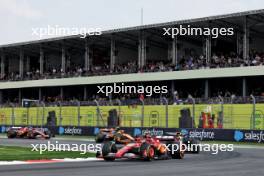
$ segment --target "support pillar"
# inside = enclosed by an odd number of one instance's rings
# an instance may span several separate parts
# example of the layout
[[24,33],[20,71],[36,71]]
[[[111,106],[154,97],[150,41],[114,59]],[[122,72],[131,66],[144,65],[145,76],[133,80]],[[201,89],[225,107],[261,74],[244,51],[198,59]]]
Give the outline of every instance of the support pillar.
[[24,52],[22,48],[20,49],[19,60],[19,74],[21,78],[23,78],[24,68]]
[[243,78],[242,83],[242,96],[245,97],[247,96],[247,82],[246,78]]
[[86,38],[85,43],[85,50],[84,65],[84,70],[86,71],[90,71],[90,66],[91,68],[90,61],[90,54],[89,56],[90,51],[90,47],[88,43],[88,41]]
[[40,74],[41,76],[44,72],[44,52],[42,46],[40,46],[40,53],[39,62],[40,66],[39,67]]
[[146,47],[147,49],[146,44],[146,40],[145,35],[143,32],[142,46],[142,66],[145,66],[147,61],[145,60],[147,59],[146,56]]
[[66,72],[66,56],[65,47],[63,44],[61,51],[62,49],[62,51],[61,55],[62,53],[61,58],[61,69],[65,74]]
[[111,51],[110,60],[110,70],[113,71],[116,63],[116,52],[115,54],[116,50],[116,46],[114,36],[112,36],[111,41],[111,49],[110,53]]
[[139,69],[142,68],[141,62],[142,64],[141,59],[142,59],[141,56],[141,51],[142,53],[141,49],[142,41],[141,42],[141,38],[139,35],[139,39],[138,50],[138,67]]
[[172,79],[171,84],[171,94],[173,97],[175,90],[174,79],[173,81]]
[[64,98],[64,91],[63,87],[60,87],[60,97],[62,101]]
[[244,31],[243,38],[243,59],[246,60],[248,59],[249,55],[249,33],[248,22],[247,17],[244,18],[244,22],[243,31]]
[[38,97],[39,101],[42,101],[42,89],[40,88],[38,88],[38,95],[39,99]]
[[1,62],[0,67],[1,71],[0,75],[1,74],[0,76],[3,77],[5,76],[5,54],[3,53],[1,53]]
[[3,102],[3,90],[0,90],[0,104],[4,103]]
[[88,87],[84,86],[84,90],[83,99],[85,102],[87,99],[87,88]]
[[178,41],[177,36],[173,38],[172,45],[172,64],[176,66],[178,65],[178,54],[177,45]]
[[168,61],[172,60],[172,51],[171,44],[169,41],[167,45],[168,46],[167,53],[167,59]]
[[18,89],[18,101],[20,105],[22,102],[22,90],[20,89]]
[[140,31],[139,39],[138,54],[138,67],[141,68],[146,65],[146,39],[144,31]]
[[241,43],[242,45],[241,38],[241,33],[237,32],[236,35],[236,50],[237,54],[239,54],[240,55],[242,51],[242,47]]
[[211,57],[211,36],[207,36],[206,39],[205,43],[206,42],[205,46],[206,62],[209,63],[210,63]]
[[204,98],[209,98],[210,94],[210,90],[208,89],[210,89],[209,84],[209,80],[207,80],[209,79],[205,80],[205,85],[204,94]]
[[25,68],[28,73],[30,70],[30,57],[28,55],[26,58],[26,68]]

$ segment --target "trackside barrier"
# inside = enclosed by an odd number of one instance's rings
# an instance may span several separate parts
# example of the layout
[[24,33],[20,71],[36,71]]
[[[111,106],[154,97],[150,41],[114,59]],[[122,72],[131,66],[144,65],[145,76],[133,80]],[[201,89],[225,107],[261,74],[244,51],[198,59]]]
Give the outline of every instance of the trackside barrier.
[[179,124],[180,110],[184,108],[189,108],[192,112],[195,122],[194,126],[198,128],[199,121],[201,116],[201,112],[205,112],[214,115],[213,128],[220,128],[217,122],[222,121],[222,127],[225,129],[249,129],[264,130],[264,104],[235,104],[231,102],[228,104],[224,104],[220,101],[216,104],[196,104],[193,111],[193,104],[177,105],[152,105],[130,105],[130,106],[118,104],[114,106],[89,106],[77,106],[76,102],[71,106],[64,106],[60,102],[52,106],[48,106],[40,102],[39,106],[27,108],[17,107],[0,107],[0,125],[18,125],[16,126],[35,125],[41,126],[46,125],[49,112],[54,111],[56,117],[58,126],[106,126],[107,119],[109,115],[109,110],[113,109],[117,109],[120,120],[120,126],[125,127],[147,127],[178,128]]
[[[152,135],[162,135],[175,134],[176,132],[180,132],[184,134],[188,134],[191,138],[192,137],[196,138],[202,141],[226,141],[241,142],[245,142],[264,143],[264,130],[251,130],[235,129],[237,130],[231,129],[209,129],[191,128],[187,129],[173,128],[143,128],[139,127],[135,128],[127,127],[121,127],[125,132],[130,134],[134,136],[143,134],[147,131]],[[66,126],[59,127],[55,127],[49,128],[53,133],[59,135],[79,135],[92,136],[98,133],[98,132],[101,127],[86,127]],[[5,133],[10,126],[0,126],[0,132]],[[38,125],[34,127],[39,127]]]

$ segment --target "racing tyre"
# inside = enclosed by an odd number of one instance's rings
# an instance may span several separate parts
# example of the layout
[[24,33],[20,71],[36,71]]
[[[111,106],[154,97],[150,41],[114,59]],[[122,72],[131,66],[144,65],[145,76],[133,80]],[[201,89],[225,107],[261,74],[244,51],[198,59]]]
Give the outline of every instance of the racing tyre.
[[117,151],[117,150],[116,146],[114,142],[108,141],[110,142],[106,142],[103,146],[102,151],[102,155],[105,161],[113,161],[116,159],[113,157],[106,156],[110,153],[116,153]]
[[143,160],[148,161],[150,161],[154,159],[155,154],[155,150],[151,145],[147,143],[143,143],[140,148],[140,154],[143,159]]
[[7,133],[7,137],[10,138],[15,138],[17,136],[17,132],[13,130],[9,130]]
[[[171,143],[170,147],[169,145],[170,152],[169,150],[169,155],[170,155],[172,159],[183,159],[184,157],[184,152],[182,148],[181,149],[180,151],[180,147],[183,147],[179,145],[182,143],[178,142],[173,142],[175,143]],[[175,145],[174,147],[172,146]],[[177,146],[179,147],[176,147]],[[176,149],[178,150],[175,150]]]

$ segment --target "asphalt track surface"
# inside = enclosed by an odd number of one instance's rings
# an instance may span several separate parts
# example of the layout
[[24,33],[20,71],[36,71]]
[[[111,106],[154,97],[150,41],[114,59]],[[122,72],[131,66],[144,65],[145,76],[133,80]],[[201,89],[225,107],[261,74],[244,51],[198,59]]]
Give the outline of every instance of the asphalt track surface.
[[[149,162],[134,160],[119,160],[112,162],[98,161],[76,162],[58,163],[40,164],[0,166],[0,176],[172,176],[176,175],[185,176],[260,176],[264,175],[264,150],[260,148],[248,149],[250,148],[235,148],[234,152],[221,152],[217,155],[213,155],[207,152],[202,152],[198,155],[194,154],[186,154],[184,159],[180,160],[157,160]],[[0,145],[7,145],[30,146],[31,143],[44,143],[48,141],[36,140],[4,139],[0,139]],[[88,141],[82,141],[64,140],[59,143],[91,143]]]

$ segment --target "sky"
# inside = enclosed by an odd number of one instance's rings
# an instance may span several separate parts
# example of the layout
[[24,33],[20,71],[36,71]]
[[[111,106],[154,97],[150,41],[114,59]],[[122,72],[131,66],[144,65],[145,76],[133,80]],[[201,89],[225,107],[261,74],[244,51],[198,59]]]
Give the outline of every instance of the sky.
[[[178,20],[187,19],[232,13],[251,10],[264,9],[264,0],[178,0],[44,0],[0,0],[0,45],[40,39],[40,36],[34,34],[34,29],[39,28],[55,27],[72,28],[83,28],[90,29],[99,28],[103,30],[126,27],[137,26],[141,24],[141,10],[143,7],[143,24],[149,24],[173,21]],[[41,37],[44,38],[54,37],[54,35]]]

